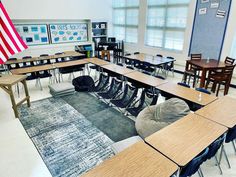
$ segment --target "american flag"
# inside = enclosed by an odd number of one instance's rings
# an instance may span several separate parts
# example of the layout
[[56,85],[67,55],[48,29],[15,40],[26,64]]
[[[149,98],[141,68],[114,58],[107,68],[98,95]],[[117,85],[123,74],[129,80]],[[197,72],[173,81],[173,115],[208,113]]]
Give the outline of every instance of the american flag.
[[6,62],[9,57],[26,49],[27,47],[27,46],[21,38],[17,32],[14,26],[5,9],[3,5],[0,0],[0,64],[2,64]]

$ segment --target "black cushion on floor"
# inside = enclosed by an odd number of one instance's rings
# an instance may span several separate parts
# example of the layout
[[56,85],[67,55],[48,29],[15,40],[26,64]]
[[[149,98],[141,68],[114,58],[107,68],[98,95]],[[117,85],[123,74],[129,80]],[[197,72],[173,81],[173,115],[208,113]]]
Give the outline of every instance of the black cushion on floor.
[[73,79],[72,83],[74,86],[76,91],[89,91],[94,89],[95,85],[94,80],[89,76],[82,76],[78,77],[74,79]]

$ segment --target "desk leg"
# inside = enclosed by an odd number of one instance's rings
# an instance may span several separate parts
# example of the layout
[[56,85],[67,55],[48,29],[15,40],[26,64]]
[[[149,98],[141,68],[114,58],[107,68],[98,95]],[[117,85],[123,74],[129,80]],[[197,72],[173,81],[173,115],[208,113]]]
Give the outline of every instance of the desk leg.
[[27,104],[29,108],[30,106],[30,98],[27,85],[26,80],[23,80],[22,83],[24,87],[25,93],[27,100]]
[[12,109],[13,107],[14,113],[16,118],[19,118],[18,111],[17,112],[17,107],[14,96],[12,89],[12,86],[8,86],[8,89],[12,104]]
[[206,69],[203,68],[202,71],[201,81],[200,84],[200,88],[204,88],[205,84],[206,76]]

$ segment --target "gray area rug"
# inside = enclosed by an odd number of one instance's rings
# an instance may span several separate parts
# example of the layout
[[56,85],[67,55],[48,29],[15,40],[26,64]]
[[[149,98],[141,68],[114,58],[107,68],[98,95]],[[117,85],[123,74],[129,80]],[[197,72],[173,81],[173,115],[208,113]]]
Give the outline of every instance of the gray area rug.
[[20,121],[42,157],[53,177],[77,177],[89,170],[103,161],[113,156],[113,152],[110,146],[113,142],[111,139],[106,136],[103,132],[98,129],[80,113],[62,99],[49,98],[41,101],[33,102],[31,107],[27,109],[26,104],[19,108],[20,116]]
[[125,116],[117,110],[111,107],[110,107],[102,101],[100,100],[96,97],[88,93],[84,92],[76,92],[75,94],[67,96],[62,97],[66,102],[72,106],[79,112],[85,116],[93,125],[99,129],[104,133],[111,139],[116,142],[133,136],[136,136],[137,134],[135,127],[135,122]]

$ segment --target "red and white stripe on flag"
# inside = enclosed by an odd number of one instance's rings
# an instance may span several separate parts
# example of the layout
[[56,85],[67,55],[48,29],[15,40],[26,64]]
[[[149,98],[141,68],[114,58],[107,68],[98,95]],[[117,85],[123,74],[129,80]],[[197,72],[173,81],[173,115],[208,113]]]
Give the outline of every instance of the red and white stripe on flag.
[[2,64],[6,62],[9,57],[26,49],[27,47],[27,46],[21,38],[15,28],[5,9],[3,5],[0,0],[0,64]]

